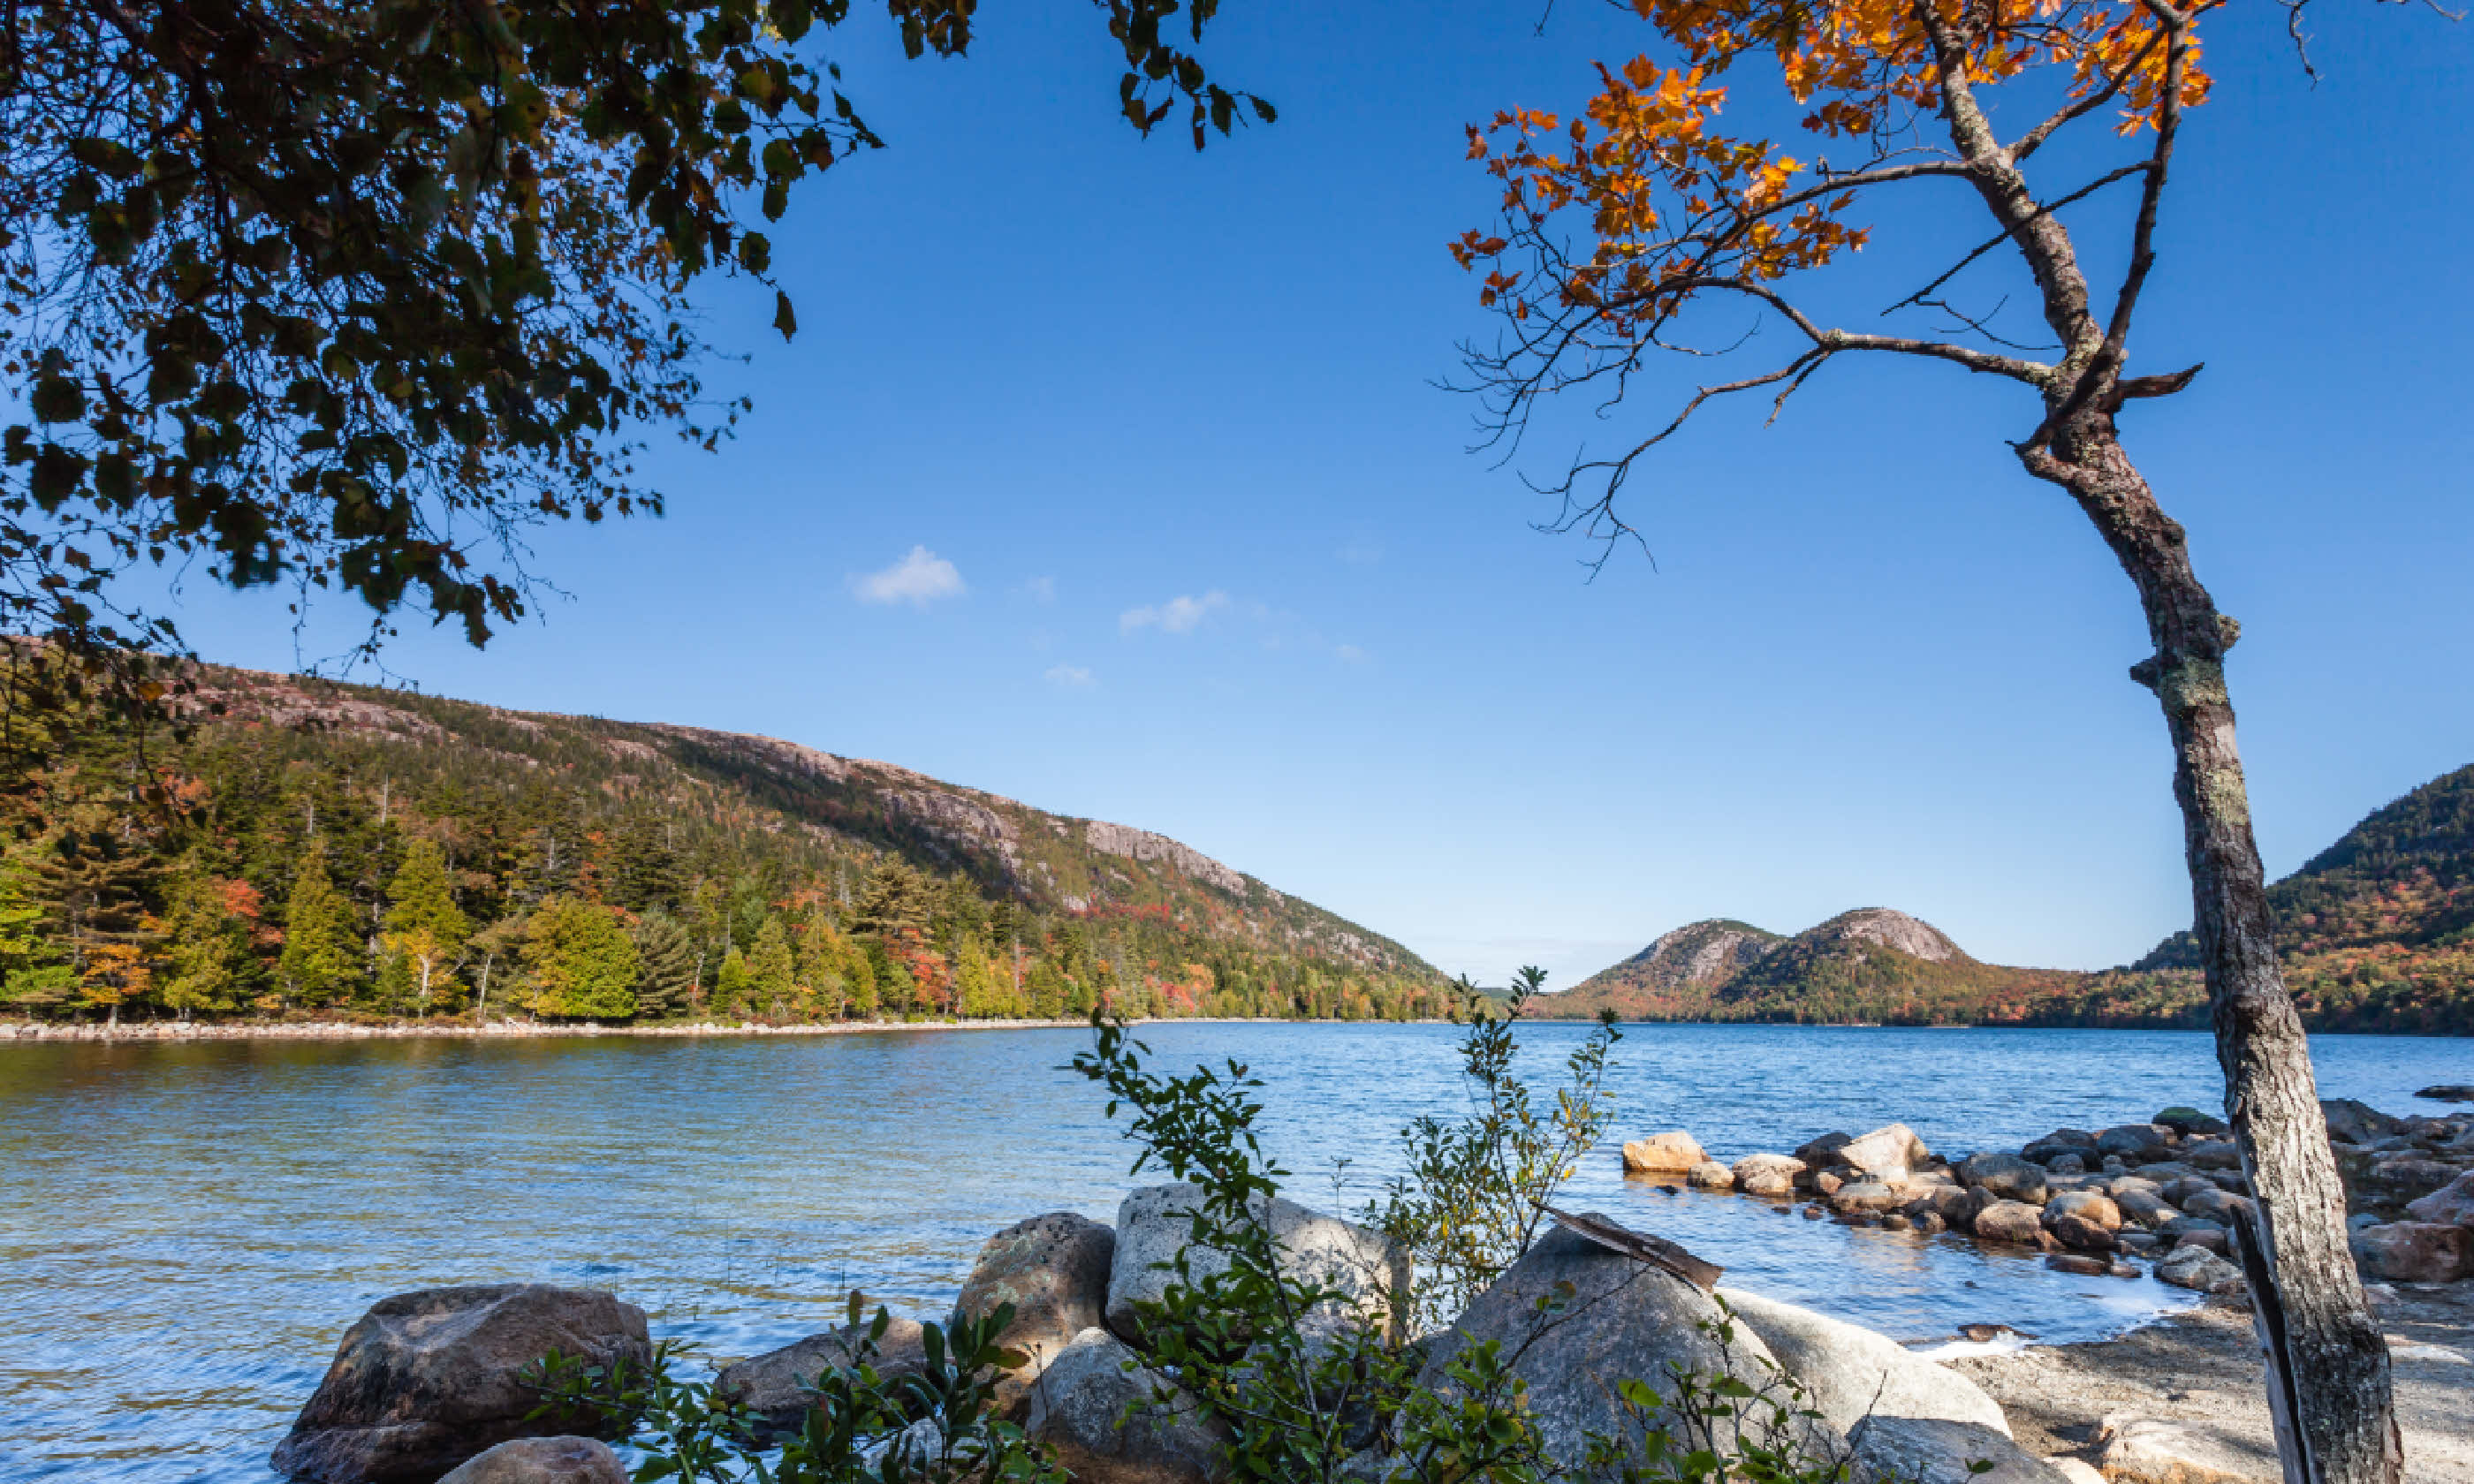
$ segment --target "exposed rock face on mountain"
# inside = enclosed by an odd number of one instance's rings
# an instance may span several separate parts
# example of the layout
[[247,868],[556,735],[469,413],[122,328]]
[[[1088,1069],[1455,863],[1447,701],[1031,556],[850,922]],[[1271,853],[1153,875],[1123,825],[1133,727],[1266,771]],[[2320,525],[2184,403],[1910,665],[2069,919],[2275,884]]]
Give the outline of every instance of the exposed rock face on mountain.
[[1693,922],[1664,933],[1641,952],[1606,972],[1624,975],[1634,984],[1660,990],[1710,988],[1720,984],[1783,941],[1777,935],[1734,920],[1714,919]]
[[[1842,914],[1786,940],[1729,920],[1708,920],[1672,930],[1637,954],[1565,992],[1534,1000],[1532,1014],[1580,1017],[1609,1007],[1627,1018],[1855,1021],[1955,1024],[2202,1026],[2207,1010],[2195,945],[2189,933],[2174,934],[2133,967],[2093,973],[1979,963],[1928,922],[1883,907]],[[2453,772],[2377,810],[2300,870],[2270,888],[2286,975],[2312,1030],[2474,1032],[2474,766]]]
[[1952,940],[1928,923],[1901,912],[1879,907],[1861,909],[1839,915],[1799,936],[1797,943],[1820,945],[1872,944],[1933,963],[1966,957]]

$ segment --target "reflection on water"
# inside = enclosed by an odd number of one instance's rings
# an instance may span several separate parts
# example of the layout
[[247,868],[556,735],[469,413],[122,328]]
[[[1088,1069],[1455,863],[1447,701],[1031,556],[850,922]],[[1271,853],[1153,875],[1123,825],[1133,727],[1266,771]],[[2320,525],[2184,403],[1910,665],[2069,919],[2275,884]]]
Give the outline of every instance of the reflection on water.
[[[989,1232],[1043,1209],[1112,1216],[1132,1151],[1112,1137],[1088,1084],[1056,1070],[1085,1041],[1079,1031],[983,1031],[799,1039],[0,1045],[0,1478],[265,1481],[264,1455],[316,1382],[342,1328],[380,1295],[438,1283],[526,1280],[612,1288],[716,1355],[749,1354],[821,1328],[853,1283],[921,1316],[940,1311]],[[1945,1153],[2018,1143],[2059,1123],[2094,1127],[2218,1098],[2211,1046],[2199,1034],[1695,1027],[1629,1030],[1613,1077],[1627,1136],[1686,1126],[1721,1159],[1904,1118]],[[2025,1257],[1776,1214],[1767,1204],[1624,1181],[1612,1150],[1595,1157],[1567,1199],[1684,1243],[1730,1269],[1728,1281],[1920,1340],[1981,1320],[2060,1339],[2115,1329],[2182,1297],[2149,1282],[2067,1277]],[[1395,1132],[1412,1115],[1460,1108],[1452,1028],[1182,1024],[1146,1031],[1164,1064],[1239,1057],[1268,1081],[1267,1138],[1308,1204],[1361,1203],[1395,1169]],[[2418,1086],[2474,1080],[2464,1041],[2328,1037],[2316,1044],[2324,1092],[2402,1111]],[[1580,1027],[1526,1029],[1542,1077]]]

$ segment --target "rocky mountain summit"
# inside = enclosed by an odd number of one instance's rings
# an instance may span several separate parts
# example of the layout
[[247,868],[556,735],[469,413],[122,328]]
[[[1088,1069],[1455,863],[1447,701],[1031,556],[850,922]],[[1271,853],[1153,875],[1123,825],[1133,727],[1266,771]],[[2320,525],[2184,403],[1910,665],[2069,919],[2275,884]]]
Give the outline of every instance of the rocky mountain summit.
[[[1787,938],[1732,919],[1707,919],[1667,931],[1641,951],[1567,990],[1533,999],[1530,1013],[1548,1017],[1590,1017],[1605,1009],[1637,1019],[2199,1028],[2206,1024],[2205,993],[2195,943],[2187,932],[2173,935],[2130,966],[2096,972],[2004,966],[1977,961],[1930,922],[1878,906],[1846,913]],[[2270,891],[2288,981],[2312,1030],[2474,1033],[2474,766],[2445,775],[2375,811]]]

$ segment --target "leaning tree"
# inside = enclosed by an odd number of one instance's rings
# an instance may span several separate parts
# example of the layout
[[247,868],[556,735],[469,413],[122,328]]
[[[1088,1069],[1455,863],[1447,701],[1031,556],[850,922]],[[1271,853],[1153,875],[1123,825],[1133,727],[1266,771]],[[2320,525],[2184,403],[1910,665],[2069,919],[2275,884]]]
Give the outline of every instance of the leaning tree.
[[[1885,354],[1923,358],[2022,384],[2036,399],[2013,448],[2025,471],[2067,493],[2095,525],[2138,590],[2154,647],[2130,674],[2158,697],[2175,752],[2174,779],[2227,1107],[2257,1208],[2238,1220],[2280,1448],[2291,1484],[2392,1484],[2403,1472],[2386,1352],[2347,1250],[2343,1200],[2296,1011],[2281,976],[2226,687],[2225,656],[2240,633],[2195,575],[2186,539],[2122,445],[2116,419],[2127,402],[2180,393],[2200,368],[2133,371],[2129,336],[2156,259],[2158,223],[2185,115],[2208,96],[2198,29],[2216,0],[1624,0],[1656,34],[1672,66],[1646,56],[1599,73],[1599,87],[1576,118],[1516,108],[1469,131],[1470,152],[1501,184],[1502,222],[1452,244],[1504,324],[1493,345],[1468,347],[1468,364],[1494,434],[1516,436],[1544,397],[1572,389],[1618,402],[1654,354],[1702,351],[1693,312],[1732,301],[1786,329],[1791,352],[1740,378],[1700,387],[1613,457],[1577,459],[1561,481],[1562,525],[1613,539],[1632,535],[1619,502],[1640,462],[1709,402],[1752,393],[1776,407],[1834,361]],[[1798,277],[1865,245],[1856,215],[1882,191],[1949,190],[1982,206],[1982,238],[1893,309],[1934,312],[1938,328],[1921,335],[1843,328],[1789,293]],[[1801,165],[1768,140],[1719,132],[1725,77],[1745,65],[1775,66],[1807,129],[1854,160]],[[2002,264],[2031,283],[2049,347],[2016,346],[1996,320],[1953,301],[1953,281]],[[2122,191],[2120,280],[2094,285],[2064,210]],[[2102,159],[2103,139],[2055,140],[2112,130],[2118,157],[2045,179],[2054,156]]]
[[[765,227],[803,181],[881,142],[846,95],[825,46],[855,16],[849,0],[12,0],[0,7],[0,633],[42,634],[47,650],[104,667],[179,638],[133,577],[155,567],[242,587],[286,580],[359,597],[375,614],[374,641],[404,609],[457,626],[476,645],[526,606],[525,533],[545,520],[619,516],[662,508],[634,467],[645,437],[667,432],[711,446],[746,404],[710,396],[698,373],[708,348],[689,290],[715,271],[773,282]],[[1197,145],[1269,105],[1209,80],[1193,51],[1219,0],[1091,0],[1121,64],[1116,106],[1144,133],[1176,117]],[[882,0],[910,57],[961,55],[972,38],[977,0]],[[791,301],[776,288],[775,327],[793,332]]]

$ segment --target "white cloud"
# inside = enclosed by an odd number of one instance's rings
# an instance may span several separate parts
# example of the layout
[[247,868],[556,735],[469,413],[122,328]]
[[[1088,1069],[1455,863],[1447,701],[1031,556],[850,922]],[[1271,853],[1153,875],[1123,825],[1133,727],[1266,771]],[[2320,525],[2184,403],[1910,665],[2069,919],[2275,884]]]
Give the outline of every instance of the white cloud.
[[1227,608],[1230,600],[1224,591],[1214,589],[1201,596],[1180,595],[1161,605],[1139,607],[1126,610],[1120,617],[1121,632],[1129,634],[1148,627],[1155,627],[1168,634],[1183,634],[1191,632],[1212,613]]
[[1020,590],[1034,601],[1044,604],[1054,602],[1055,595],[1055,582],[1053,576],[1037,576],[1025,580]]
[[916,545],[901,560],[885,569],[853,578],[853,590],[860,601],[876,604],[909,603],[922,608],[934,600],[958,595],[967,590],[954,563],[938,557],[923,545]]
[[1061,663],[1051,667],[1044,672],[1044,679],[1055,686],[1065,689],[1080,689],[1096,686],[1096,678],[1090,669]]
[[1334,651],[1336,658],[1345,662],[1351,663],[1364,663],[1370,658],[1367,652],[1360,647],[1350,644],[1341,644]]

